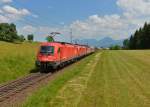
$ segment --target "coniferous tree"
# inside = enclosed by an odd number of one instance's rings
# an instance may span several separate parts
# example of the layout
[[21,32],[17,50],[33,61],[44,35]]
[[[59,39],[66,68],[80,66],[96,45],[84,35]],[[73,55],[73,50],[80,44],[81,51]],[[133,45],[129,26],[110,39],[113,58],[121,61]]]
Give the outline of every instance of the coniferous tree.
[[126,38],[123,42],[123,48],[125,49],[129,49],[129,40],[127,39]]
[[[136,30],[136,31],[133,36],[132,34],[129,40],[128,38],[129,43],[128,44],[129,49],[150,49],[150,23],[148,24],[149,23],[145,23],[143,28],[138,29],[140,30]],[[124,44],[126,41],[128,40],[124,40]]]

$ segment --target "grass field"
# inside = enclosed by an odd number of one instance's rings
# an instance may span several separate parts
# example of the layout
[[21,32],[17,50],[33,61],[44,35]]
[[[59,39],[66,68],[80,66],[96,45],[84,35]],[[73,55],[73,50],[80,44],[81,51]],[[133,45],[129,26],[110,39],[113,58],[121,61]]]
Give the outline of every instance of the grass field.
[[0,83],[1,83],[18,78],[18,77],[23,76],[29,73],[30,71],[30,70],[34,69],[34,63],[38,46],[38,43],[31,43],[15,44],[9,43],[0,41]]
[[52,81],[51,82],[50,84],[42,88],[36,92],[31,96],[29,97],[25,103],[25,104],[22,105],[25,107],[47,107],[51,106],[49,105],[51,100],[56,96],[60,89],[64,87],[64,83],[65,85],[66,83],[74,78],[78,77],[86,67],[89,63],[92,59],[93,61],[93,56],[94,56],[96,55],[92,55],[88,57],[87,57],[79,62],[76,63],[72,65],[65,69],[65,73],[64,71],[61,75],[57,76],[57,78]]
[[77,63],[70,68],[67,68],[65,72],[53,81],[48,85],[40,89],[27,99],[23,106],[26,107],[150,107],[150,55],[150,51],[105,51],[94,54],[82,60],[81,62]]

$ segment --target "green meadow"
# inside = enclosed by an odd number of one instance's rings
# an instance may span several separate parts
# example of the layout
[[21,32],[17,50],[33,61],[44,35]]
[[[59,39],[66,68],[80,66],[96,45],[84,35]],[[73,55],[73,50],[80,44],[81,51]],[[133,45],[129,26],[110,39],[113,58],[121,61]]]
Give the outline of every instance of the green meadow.
[[[26,107],[150,107],[150,59],[150,50],[121,50],[117,51],[106,50],[102,51],[99,51],[77,62],[62,70],[62,72],[46,85],[44,85],[29,96],[28,97],[21,106]],[[3,42],[0,42],[0,83],[4,83],[21,77],[26,75],[30,73],[34,70],[35,66],[34,64],[39,44],[37,43],[30,43],[26,42],[21,44],[15,44]]]
[[22,76],[29,74],[34,68],[35,67],[34,64],[36,56],[36,53],[38,49],[38,43],[29,43],[27,42],[20,44],[9,43],[0,41],[0,83],[6,82],[12,80],[13,80]]
[[106,51],[98,52],[84,59],[79,62],[74,64],[70,67],[66,68],[62,75],[60,75],[46,86],[41,88],[31,95],[25,102],[22,106],[25,107],[150,107],[150,91],[149,93],[150,87],[150,50],[140,51],[128,51]]

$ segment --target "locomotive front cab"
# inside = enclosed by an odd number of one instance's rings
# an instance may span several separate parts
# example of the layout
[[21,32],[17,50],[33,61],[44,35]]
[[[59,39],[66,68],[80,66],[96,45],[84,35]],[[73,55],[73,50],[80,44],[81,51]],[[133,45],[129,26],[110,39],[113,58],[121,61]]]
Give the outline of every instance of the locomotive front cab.
[[57,67],[56,59],[55,52],[55,46],[54,46],[50,44],[43,44],[45,45],[41,45],[37,56],[36,65],[38,68],[45,69],[52,69]]

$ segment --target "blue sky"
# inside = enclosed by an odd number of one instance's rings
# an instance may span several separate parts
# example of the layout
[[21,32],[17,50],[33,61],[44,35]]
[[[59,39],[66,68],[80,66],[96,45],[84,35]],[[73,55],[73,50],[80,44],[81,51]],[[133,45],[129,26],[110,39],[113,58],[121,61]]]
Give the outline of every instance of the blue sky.
[[45,37],[51,32],[56,31],[60,32],[64,36],[57,37],[56,39],[64,41],[69,41],[70,37],[70,29],[74,30],[73,31],[73,39],[95,39],[99,40],[105,37],[110,37],[116,39],[122,39],[127,38],[137,29],[143,25],[145,21],[150,22],[150,0],[38,0],[0,0],[0,22],[16,23],[18,32],[25,35],[31,33],[35,34],[35,39],[41,41],[45,40]]
[[48,26],[52,24],[53,25],[64,23],[67,24],[71,24],[73,21],[78,20],[84,20],[89,16],[94,14],[98,14],[101,16],[105,15],[106,14],[120,13],[119,7],[118,9],[116,5],[116,0],[44,0],[44,2],[41,0],[39,0],[37,3],[37,0],[16,0],[11,4],[14,6],[21,8],[26,8],[31,11],[35,14],[39,16],[41,16],[36,19],[32,17],[28,17],[29,20],[37,20],[33,22],[36,24],[39,24],[39,21],[41,25],[48,25]]

